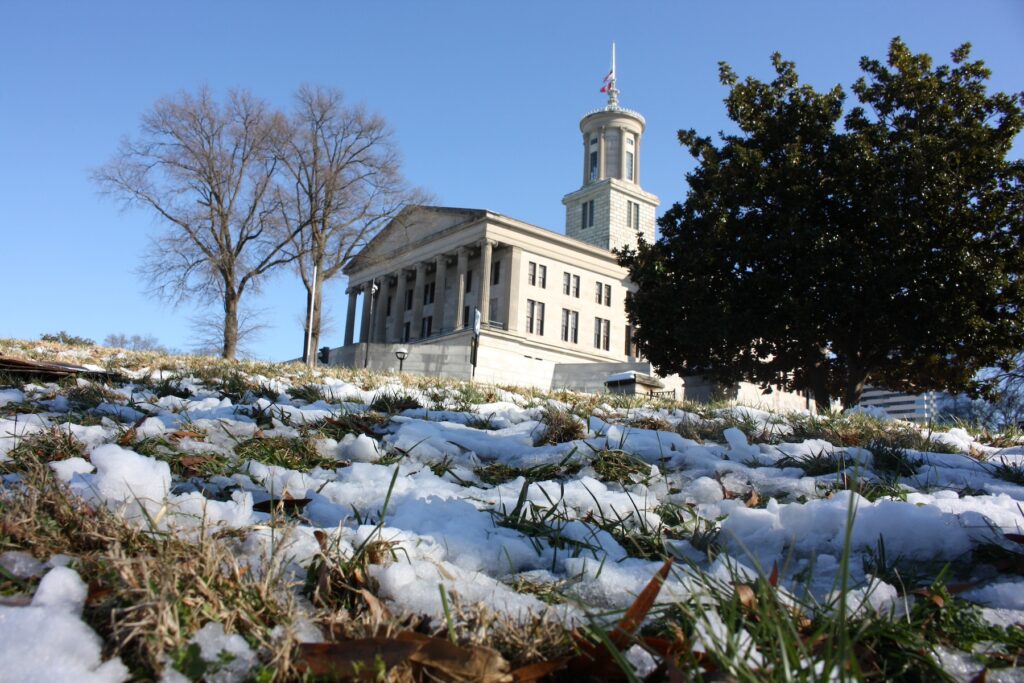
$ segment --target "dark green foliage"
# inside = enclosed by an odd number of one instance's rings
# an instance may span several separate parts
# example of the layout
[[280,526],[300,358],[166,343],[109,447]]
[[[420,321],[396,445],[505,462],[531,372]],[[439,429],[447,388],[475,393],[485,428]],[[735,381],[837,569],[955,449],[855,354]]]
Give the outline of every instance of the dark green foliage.
[[309,471],[316,467],[332,469],[338,466],[339,462],[320,455],[311,440],[302,438],[274,437],[251,438],[235,446],[235,452],[240,460],[254,460],[267,465],[278,466],[299,471]]
[[403,390],[384,390],[376,394],[373,401],[369,407],[373,410],[388,414],[395,414],[404,410],[421,408],[422,404],[414,397]]
[[95,340],[70,334],[62,330],[56,333],[45,333],[40,336],[41,341],[51,342],[73,346],[96,346]]
[[917,473],[919,466],[910,461],[906,451],[899,447],[883,441],[876,441],[869,444],[866,448],[873,454],[875,472],[889,473],[898,476],[912,476]]
[[852,88],[860,103],[843,119],[845,94],[840,85],[824,93],[800,84],[794,64],[774,54],[775,80],[741,79],[723,63],[719,80],[730,89],[725,106],[740,132],[722,135],[720,145],[692,130],[679,132],[680,141],[699,162],[687,179],[690,194],[660,219],[661,239],[619,255],[639,290],[626,306],[643,352],[662,373],[704,374],[726,384],[744,380],[812,391],[822,407],[834,396],[854,405],[868,377],[878,385],[915,392],[931,389],[976,390],[975,373],[1024,348],[1024,279],[1024,163],[1005,159],[1024,122],[1021,94],[986,93],[988,72],[981,61],[969,61],[968,45],[953,51],[951,65],[933,66],[930,56],[913,54],[901,40],[894,39],[886,63],[862,59],[863,76]]
[[803,469],[806,476],[813,477],[840,472],[848,467],[845,455],[822,449],[817,453],[799,456],[784,456],[775,463],[780,468],[795,467]]
[[544,409],[542,420],[546,427],[539,444],[558,444],[581,439],[586,436],[586,425],[575,414],[568,410],[549,406]]

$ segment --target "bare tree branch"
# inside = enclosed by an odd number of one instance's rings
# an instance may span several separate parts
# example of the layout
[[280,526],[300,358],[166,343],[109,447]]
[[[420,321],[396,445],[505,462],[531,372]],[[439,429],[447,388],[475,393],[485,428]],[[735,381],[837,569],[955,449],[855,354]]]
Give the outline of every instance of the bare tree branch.
[[289,131],[279,152],[283,178],[274,194],[279,204],[280,224],[292,235],[291,250],[296,256],[295,267],[307,290],[307,303],[303,339],[303,355],[308,361],[319,344],[323,283],[338,276],[354,255],[382,228],[406,206],[430,200],[422,191],[409,187],[400,172],[400,159],[389,128],[382,117],[367,113],[362,106],[347,107],[340,91],[303,85],[295,95],[296,108],[289,122]]
[[156,214],[164,228],[151,242],[141,269],[154,293],[176,305],[192,297],[206,305],[216,302],[222,306],[220,354],[229,359],[236,355],[241,334],[239,318],[241,295],[249,288],[256,288],[266,272],[292,261],[296,255],[292,234],[281,228],[279,198],[273,189],[281,150],[288,128],[285,118],[246,91],[231,91],[223,102],[217,101],[205,87],[194,94],[185,92],[158,101],[142,118],[138,140],[123,140],[114,158],[91,174],[102,192],[118,199],[126,207],[142,207]]

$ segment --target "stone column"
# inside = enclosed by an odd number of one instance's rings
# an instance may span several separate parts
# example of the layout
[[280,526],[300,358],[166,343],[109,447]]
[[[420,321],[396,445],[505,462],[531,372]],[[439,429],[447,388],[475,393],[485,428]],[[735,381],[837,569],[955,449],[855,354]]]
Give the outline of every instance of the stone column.
[[445,255],[441,255],[435,258],[435,298],[433,307],[434,328],[438,334],[443,332],[445,305],[446,302],[444,286],[446,274],[447,263]]
[[455,330],[462,329],[466,322],[463,315],[465,303],[465,287],[468,265],[468,252],[466,247],[459,247],[457,251],[456,307],[455,324]]
[[351,287],[347,289],[348,299],[348,303],[346,313],[346,324],[344,340],[344,345],[347,346],[352,344],[354,340],[354,329],[358,290]]
[[620,140],[620,160],[619,179],[627,181],[628,175],[626,168],[627,149],[626,138],[627,133],[626,128],[619,126]]
[[425,284],[426,264],[421,262],[415,265],[415,277],[413,291],[413,315],[410,334],[410,339],[417,339],[422,337],[423,303],[423,292]]
[[641,136],[637,134],[635,144],[634,167],[634,181],[639,187],[640,181],[640,152]]
[[360,334],[360,341],[367,343],[370,341],[370,329],[369,331],[370,321],[371,305],[370,303],[372,286],[372,282],[367,282],[362,285],[362,292],[363,296],[362,307],[362,314]]
[[387,339],[387,329],[386,325],[387,311],[387,301],[390,291],[390,275],[384,275],[380,280],[379,290],[377,296],[377,305],[375,316],[373,338],[375,342],[386,343]]
[[605,168],[606,151],[605,128],[603,125],[600,131],[599,143],[598,166],[598,180],[602,180],[606,177]]
[[508,287],[506,289],[507,298],[505,302],[506,310],[506,329],[510,331],[519,331],[519,315],[521,275],[521,262],[522,252],[521,248],[512,245],[509,263]]
[[397,284],[393,297],[392,309],[393,317],[392,337],[394,342],[398,343],[404,340],[402,336],[405,319],[405,307],[406,273],[404,268],[398,271]]
[[493,250],[494,242],[486,239],[482,241],[481,252],[481,282],[479,294],[480,298],[480,308],[482,325],[487,325],[490,321],[490,294]]
[[589,155],[590,151],[589,144],[589,133],[584,133],[583,138],[583,186],[590,182],[589,171]]

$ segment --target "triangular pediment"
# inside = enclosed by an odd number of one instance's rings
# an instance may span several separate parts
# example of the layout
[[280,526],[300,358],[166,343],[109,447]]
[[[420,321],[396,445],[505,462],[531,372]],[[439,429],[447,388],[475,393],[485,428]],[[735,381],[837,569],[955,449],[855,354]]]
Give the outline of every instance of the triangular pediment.
[[484,217],[487,212],[479,209],[427,206],[417,206],[407,207],[383,228],[360,252],[344,270],[347,275],[393,258],[397,254],[413,246],[429,240],[435,235],[464,224],[471,223]]

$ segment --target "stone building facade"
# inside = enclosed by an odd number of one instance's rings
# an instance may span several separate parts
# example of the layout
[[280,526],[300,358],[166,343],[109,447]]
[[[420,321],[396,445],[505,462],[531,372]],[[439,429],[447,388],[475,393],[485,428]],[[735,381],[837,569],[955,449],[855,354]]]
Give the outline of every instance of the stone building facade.
[[[609,376],[631,371],[653,376],[653,367],[637,354],[623,304],[635,287],[611,250],[636,243],[639,237],[653,242],[658,198],[641,187],[641,145],[646,122],[640,114],[620,107],[613,77],[607,105],[582,117],[583,167],[581,187],[563,197],[566,218],[564,235],[487,210],[426,206],[410,207],[388,224],[345,269],[349,282],[344,346],[331,351],[329,363],[350,366],[398,370],[394,350],[407,348],[404,370],[503,384],[602,391]],[[678,396],[706,400],[718,391],[702,379],[673,377],[661,379]],[[807,407],[806,398],[776,391],[769,400],[776,407],[792,409]],[[754,386],[740,385],[737,397],[753,406],[763,402]],[[474,321],[478,310],[481,322],[474,365],[470,365]]]

